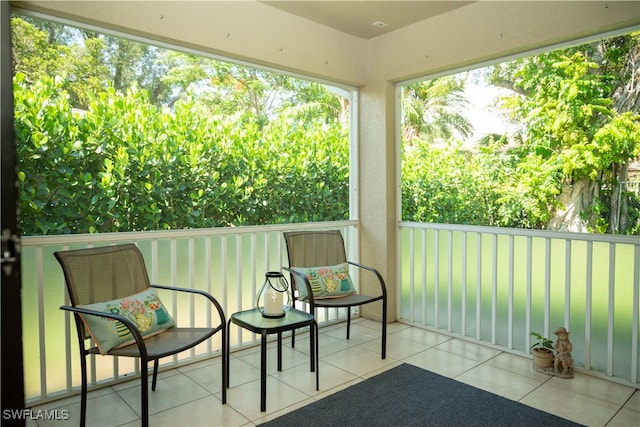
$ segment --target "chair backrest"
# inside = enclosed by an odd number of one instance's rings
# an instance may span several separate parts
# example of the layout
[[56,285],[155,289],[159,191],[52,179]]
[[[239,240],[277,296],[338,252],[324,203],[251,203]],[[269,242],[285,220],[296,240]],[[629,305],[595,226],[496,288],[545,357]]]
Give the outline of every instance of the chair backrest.
[[125,297],[143,291],[151,286],[142,254],[134,244],[123,244],[119,245],[55,252],[54,255],[61,265],[63,270],[70,299],[73,306],[91,304]]
[[289,266],[305,268],[309,267],[337,265],[347,261],[343,237],[338,229],[328,231],[311,231],[285,232],[284,236],[287,248]]

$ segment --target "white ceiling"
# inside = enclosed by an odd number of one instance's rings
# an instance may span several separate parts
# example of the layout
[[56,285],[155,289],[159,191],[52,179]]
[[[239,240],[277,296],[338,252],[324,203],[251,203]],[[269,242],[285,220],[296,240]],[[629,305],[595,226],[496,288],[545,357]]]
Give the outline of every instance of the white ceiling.
[[[358,37],[369,39],[425,19],[448,12],[473,2],[471,1],[416,1],[383,1],[369,0],[349,1],[327,0],[322,1],[305,0],[301,1],[261,1],[265,4],[281,10]],[[388,24],[382,28],[372,25],[375,22]]]

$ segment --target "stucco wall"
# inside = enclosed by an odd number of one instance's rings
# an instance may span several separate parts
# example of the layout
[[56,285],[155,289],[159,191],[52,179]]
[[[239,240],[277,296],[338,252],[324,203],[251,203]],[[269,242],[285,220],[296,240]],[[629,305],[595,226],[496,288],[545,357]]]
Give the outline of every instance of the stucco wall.
[[371,40],[368,45],[370,81],[384,80],[399,81],[461,67],[586,37],[592,35],[640,24],[640,1],[609,2],[601,1],[481,1],[452,11]]

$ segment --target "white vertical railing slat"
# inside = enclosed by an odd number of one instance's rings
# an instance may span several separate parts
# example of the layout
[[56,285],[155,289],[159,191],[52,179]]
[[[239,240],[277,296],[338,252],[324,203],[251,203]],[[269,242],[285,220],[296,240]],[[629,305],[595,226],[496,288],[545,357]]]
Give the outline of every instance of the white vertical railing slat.
[[[640,315],[640,241],[631,236],[596,235],[440,224],[401,223],[400,230],[399,267],[408,271],[400,271],[401,283],[405,290],[400,290],[400,315],[406,314],[409,322],[455,336],[467,338],[517,353],[529,353],[532,340],[529,334],[533,328],[553,340],[556,323],[560,319],[568,330],[584,331],[584,336],[576,335],[579,346],[574,343],[573,356],[581,362],[579,368],[633,384],[638,384],[638,371]],[[622,264],[620,257],[626,245],[633,245],[633,261],[624,259],[624,263],[635,270],[631,274],[616,274],[616,263]],[[471,283],[475,285],[475,320],[466,315]],[[474,259],[470,260],[467,252],[472,235],[476,241]],[[601,259],[602,242],[609,248],[607,259]],[[616,331],[618,326],[631,329],[631,334]],[[475,274],[469,271],[469,262],[475,262]],[[439,270],[447,265],[445,294],[445,277]],[[631,310],[619,309],[620,304],[631,306]],[[420,307],[416,303],[419,294],[423,300]],[[461,274],[453,274],[460,265]],[[571,268],[574,263],[585,268]],[[594,267],[594,256],[600,258]],[[584,318],[575,315],[584,311]],[[475,331],[469,327],[475,321]],[[421,239],[414,238],[419,231]],[[505,235],[507,244],[501,244]],[[607,280],[600,279],[606,273]]]

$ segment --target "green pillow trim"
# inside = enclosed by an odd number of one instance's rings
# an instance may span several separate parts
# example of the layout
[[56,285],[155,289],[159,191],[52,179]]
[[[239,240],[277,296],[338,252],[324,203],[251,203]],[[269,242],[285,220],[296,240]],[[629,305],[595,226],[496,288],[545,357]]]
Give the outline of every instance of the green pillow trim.
[[[86,305],[81,305],[77,307],[124,316],[134,323],[144,338],[155,335],[175,326],[175,322],[160,300],[155,289],[149,288],[144,291],[124,298]],[[107,354],[110,350],[126,346],[134,343],[135,339],[128,328],[121,321],[104,317],[80,314],[83,322],[91,337],[96,344],[101,354]]]
[[[346,262],[332,266],[323,266],[307,268],[291,267],[293,269],[305,275],[310,283],[314,299],[338,298],[356,293],[356,291],[349,273],[349,266]],[[294,275],[296,281],[300,299],[308,299],[307,288],[303,279]]]

